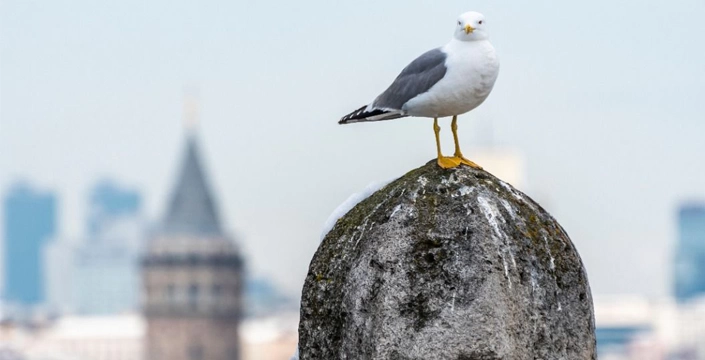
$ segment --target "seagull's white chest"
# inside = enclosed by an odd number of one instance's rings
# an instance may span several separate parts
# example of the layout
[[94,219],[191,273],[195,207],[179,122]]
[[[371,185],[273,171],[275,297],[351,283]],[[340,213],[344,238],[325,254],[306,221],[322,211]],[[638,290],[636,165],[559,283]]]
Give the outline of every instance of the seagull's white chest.
[[426,92],[409,100],[402,108],[406,115],[422,117],[444,117],[463,114],[477,107],[487,98],[495,83],[499,69],[499,61],[492,45],[487,40],[466,42],[453,40],[442,49],[448,55],[445,63],[447,70],[445,76]]

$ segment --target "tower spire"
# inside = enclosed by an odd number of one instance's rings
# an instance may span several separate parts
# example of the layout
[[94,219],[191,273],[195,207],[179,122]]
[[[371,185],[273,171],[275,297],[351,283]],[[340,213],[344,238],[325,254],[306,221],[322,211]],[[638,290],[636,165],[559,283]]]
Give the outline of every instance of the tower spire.
[[208,185],[201,163],[196,138],[192,137],[187,140],[185,155],[182,164],[181,171],[168,208],[165,223],[165,230],[170,233],[211,234],[216,235],[221,233],[220,224],[213,197]]

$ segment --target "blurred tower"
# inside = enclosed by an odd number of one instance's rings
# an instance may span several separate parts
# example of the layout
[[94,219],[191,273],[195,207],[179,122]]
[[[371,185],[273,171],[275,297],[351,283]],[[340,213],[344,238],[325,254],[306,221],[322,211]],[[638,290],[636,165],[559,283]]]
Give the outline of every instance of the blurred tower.
[[18,184],[10,190],[4,200],[5,228],[5,249],[4,253],[5,277],[5,299],[11,303],[22,305],[35,305],[44,301],[44,273],[41,253],[42,247],[55,232],[56,224],[56,205],[55,196],[51,193],[44,193],[38,192],[26,184]]
[[679,236],[677,244],[675,264],[675,297],[680,303],[691,299],[697,297],[705,296],[705,204],[690,203],[680,207],[678,215],[678,232]]
[[196,137],[192,133],[188,137],[180,174],[169,204],[161,233],[152,239],[143,262],[144,305],[143,310],[147,320],[146,349],[146,360],[238,360],[240,351],[238,328],[242,309],[243,262],[233,241],[222,230],[214,201],[202,169]]

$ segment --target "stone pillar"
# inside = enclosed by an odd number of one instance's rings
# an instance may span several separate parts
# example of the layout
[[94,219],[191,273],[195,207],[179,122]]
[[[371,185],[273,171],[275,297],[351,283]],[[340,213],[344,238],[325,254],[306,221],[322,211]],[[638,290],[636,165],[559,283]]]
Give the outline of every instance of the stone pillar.
[[340,359],[403,359],[496,360],[554,359],[587,360],[596,358],[595,328],[591,293],[583,264],[571,240],[557,221],[529,197],[486,172],[464,166],[445,171],[432,162],[398,179],[363,201],[338,221],[322,242],[311,263],[302,294],[299,348],[301,360]]

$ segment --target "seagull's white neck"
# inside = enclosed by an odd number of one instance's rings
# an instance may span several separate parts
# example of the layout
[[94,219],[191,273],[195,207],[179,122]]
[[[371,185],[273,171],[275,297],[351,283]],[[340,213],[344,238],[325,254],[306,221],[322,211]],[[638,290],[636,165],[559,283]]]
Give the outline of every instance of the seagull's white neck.
[[450,39],[450,41],[443,47],[446,49],[455,49],[470,48],[480,46],[484,46],[490,43],[487,38],[479,40],[467,41],[459,40],[455,37]]

